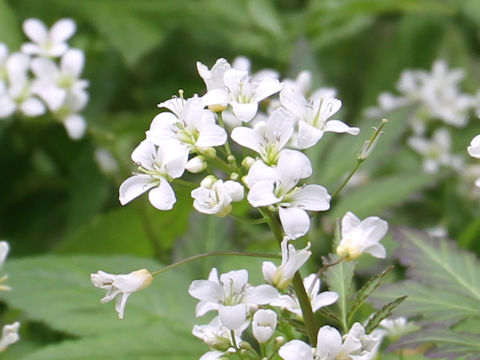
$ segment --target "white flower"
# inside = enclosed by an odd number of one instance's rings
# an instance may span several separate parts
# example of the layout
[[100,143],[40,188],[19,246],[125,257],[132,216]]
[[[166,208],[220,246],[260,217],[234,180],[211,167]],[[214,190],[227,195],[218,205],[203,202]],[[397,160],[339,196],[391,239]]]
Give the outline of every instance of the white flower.
[[420,136],[414,136],[407,139],[409,146],[424,157],[423,167],[425,172],[430,173],[435,173],[439,171],[440,166],[445,166],[450,167],[456,170],[460,170],[462,167],[462,159],[459,157],[451,154],[451,139],[449,131],[445,128],[440,128],[435,131],[431,139]]
[[145,192],[151,189],[149,193],[149,199],[152,205],[160,210],[170,210],[176,201],[175,193],[169,183],[169,180],[180,177],[184,172],[188,157],[188,150],[171,142],[158,147],[147,140],[143,140],[133,152],[131,156],[133,161],[139,165],[139,170],[144,174],[136,174],[124,181],[121,185],[119,191],[119,199],[121,204],[124,205]]
[[295,274],[300,268],[307,261],[311,255],[311,251],[309,251],[310,243],[308,243],[307,247],[301,250],[297,251],[293,245],[288,243],[289,240],[286,236],[281,243],[282,260],[280,265],[278,267],[271,262],[264,261],[262,265],[262,270],[265,281],[275,286],[281,290],[285,290],[290,284]]
[[200,62],[196,62],[198,72],[204,81],[206,85],[208,91],[215,89],[223,89],[225,85],[223,79],[224,73],[231,68],[230,64],[223,58],[219,58],[210,70],[208,67]]
[[30,57],[21,53],[13,53],[8,58],[5,65],[8,82],[8,89],[0,90],[0,103],[3,107],[0,111],[0,117],[5,117],[9,116],[18,110],[27,116],[34,117],[39,116],[45,113],[46,109],[43,103],[33,95],[31,84],[28,73],[30,65]]
[[37,79],[32,83],[32,91],[40,96],[46,103],[51,111],[56,111],[62,106],[69,91],[74,92],[83,91],[88,85],[88,81],[80,78],[84,63],[84,54],[82,50],[76,49],[69,49],[62,57],[60,61],[60,65],[50,59],[44,58],[37,58],[33,59],[31,64],[32,72],[36,75]]
[[327,120],[339,110],[342,104],[340,100],[332,97],[322,97],[307,99],[300,93],[291,88],[286,88],[280,92],[280,101],[283,106],[293,114],[294,114],[298,121],[298,129],[296,135],[293,140],[293,146],[302,149],[308,148],[316,144],[321,138],[324,132],[348,133],[354,135],[359,134],[359,129],[350,127],[341,121],[337,120]]
[[58,57],[65,53],[68,49],[68,44],[65,42],[76,32],[76,26],[74,21],[70,19],[61,19],[54,24],[50,30],[48,30],[44,23],[37,19],[27,19],[23,24],[24,31],[28,38],[34,42],[22,44],[22,52],[31,55],[38,55],[46,57]]
[[255,338],[259,343],[266,343],[273,335],[275,331],[277,323],[277,315],[274,311],[267,309],[261,309],[256,311],[253,317],[252,326],[252,331]]
[[[320,287],[321,283],[319,278],[315,274],[311,274],[304,278],[303,283],[310,301],[313,313],[317,311],[321,308],[335,303],[338,299],[338,294],[331,291],[320,292]],[[283,308],[300,317],[303,316],[298,298],[293,294],[291,295],[282,295],[271,303],[272,306],[277,306]]]
[[[5,261],[8,255],[10,247],[9,246],[8,242],[4,241],[0,241],[0,269],[2,268]],[[12,289],[8,286],[4,285],[1,284],[3,283],[8,279],[8,275],[5,275],[0,278],[0,291],[2,290],[7,291]]]
[[467,152],[468,150],[469,155],[475,158],[480,158],[480,135],[476,135],[472,140],[470,146],[467,147]]
[[202,213],[209,214],[215,214],[218,216],[223,217],[229,214],[232,208],[231,201],[241,201],[244,197],[244,188],[240,183],[229,180],[224,182],[223,180],[216,180],[212,185],[210,181],[202,181],[201,186],[191,192],[191,196],[195,199],[193,205],[196,210]]
[[250,168],[246,183],[251,187],[247,197],[250,204],[255,207],[274,205],[278,208],[280,220],[285,233],[292,240],[307,234],[310,224],[310,220],[306,210],[315,211],[324,211],[330,208],[330,196],[323,186],[314,184],[297,187],[299,180],[310,176],[312,171],[310,162],[306,156],[298,151],[284,150],[279,155],[278,165],[273,169],[258,161]]
[[268,304],[278,296],[276,290],[269,285],[264,284],[255,287],[248,284],[248,272],[245,270],[231,271],[221,275],[219,280],[215,267],[210,273],[209,280],[197,280],[193,281],[188,290],[190,295],[197,299],[201,300],[197,306],[196,311],[197,316],[202,316],[207,312],[213,310],[218,310],[220,320],[223,325],[232,330],[237,329],[246,321],[249,310],[249,307]]
[[281,90],[282,86],[278,80],[270,77],[263,77],[257,80],[251,79],[247,71],[243,71],[234,69],[230,69],[224,72],[223,80],[225,85],[223,89],[218,88],[207,92],[203,97],[204,105],[218,105],[225,106],[231,104],[233,112],[242,122],[247,122],[253,119],[258,110],[258,103],[269,96]]
[[268,165],[274,165],[277,163],[280,151],[283,149],[289,140],[294,130],[294,122],[291,115],[284,109],[280,108],[275,111],[269,116],[267,121],[260,121],[255,124],[254,128],[242,127],[237,127],[232,131],[231,136],[234,141],[243,146],[253,150],[259,154],[264,162]]
[[208,109],[204,109],[204,105],[201,99],[196,96],[187,100],[180,98],[174,98],[160,104],[158,106],[168,108],[171,112],[163,112],[157,115],[153,120],[151,124],[150,129],[147,133],[147,139],[157,145],[161,145],[166,142],[174,141],[192,151],[196,151],[200,148],[205,148],[223,145],[226,141],[227,137],[225,130],[215,123],[215,114]]
[[207,163],[204,156],[199,155],[194,157],[187,162],[186,166],[186,170],[192,173],[199,173],[206,169],[207,167]]
[[312,360],[316,359],[321,360],[367,360],[372,359],[381,340],[381,336],[377,336],[376,334],[366,335],[364,329],[359,323],[355,323],[342,342],[342,337],[336,329],[330,326],[323,326],[319,331],[317,337],[317,344],[316,348],[312,348],[304,342],[297,340],[293,340],[282,346],[279,351],[280,357],[285,360]]
[[18,341],[20,338],[18,334],[18,331],[20,324],[19,322],[13,322],[15,323],[9,325],[5,325],[2,330],[2,336],[0,339],[0,352],[1,352],[5,351],[8,346]]
[[400,317],[392,319],[384,319],[380,322],[380,326],[382,326],[388,333],[388,337],[393,339],[397,339],[406,334],[416,330],[418,328],[414,323],[408,322],[407,318],[403,317]]
[[388,228],[387,222],[375,216],[369,217],[361,221],[351,212],[347,212],[342,220],[342,235],[341,240],[336,250],[338,255],[350,260],[357,258],[364,252],[368,253],[377,258],[385,258],[386,254],[385,248],[378,242],[386,235]]
[[[251,60],[244,56],[237,56],[232,63],[232,67],[237,70],[245,71],[251,74]],[[269,69],[262,69],[252,75],[252,80],[255,81],[261,80],[264,78],[268,78],[279,79],[279,74],[275,70]]]
[[[231,334],[231,330],[224,326],[221,322],[218,316],[217,316],[211,320],[209,324],[203,325],[194,325],[192,332],[194,336],[201,339],[204,343],[213,348],[217,350],[225,351],[229,348],[233,346]],[[244,330],[249,326],[247,321],[239,328],[234,330],[234,334],[237,345],[241,342],[241,335]]]
[[104,173],[109,174],[116,174],[119,170],[119,166],[117,161],[109,150],[105,148],[97,148],[94,153],[94,158],[99,167]]
[[101,300],[102,304],[113,300],[117,295],[121,295],[117,299],[115,307],[120,319],[123,319],[125,306],[129,296],[134,292],[147,288],[153,280],[153,278],[149,271],[145,269],[141,269],[127,274],[113,275],[99,270],[96,274],[91,274],[91,280],[94,286],[100,288],[107,290],[107,294]]

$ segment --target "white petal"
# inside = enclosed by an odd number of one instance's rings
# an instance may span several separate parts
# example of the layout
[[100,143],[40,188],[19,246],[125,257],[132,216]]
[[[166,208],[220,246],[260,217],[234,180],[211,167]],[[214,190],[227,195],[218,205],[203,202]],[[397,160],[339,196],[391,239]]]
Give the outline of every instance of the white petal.
[[377,258],[385,258],[386,256],[386,251],[382,244],[376,243],[377,244],[373,244],[364,249],[364,252],[368,253]]
[[36,57],[31,62],[31,67],[32,71],[36,76],[40,78],[44,78],[48,79],[53,82],[55,81],[55,77],[59,75],[59,70],[56,64],[51,60],[46,58]]
[[224,183],[225,189],[232,199],[232,201],[238,202],[239,201],[243,200],[244,196],[244,188],[239,182],[229,180]]
[[245,322],[247,315],[247,308],[246,304],[239,304],[232,306],[228,306],[221,304],[219,306],[219,316],[221,321],[223,325],[232,330],[238,329]]
[[255,91],[254,99],[257,103],[258,102],[262,100],[275,93],[279,92],[282,88],[282,86],[280,82],[276,79],[268,77],[265,78],[262,78]]
[[257,286],[248,288],[245,293],[244,301],[250,304],[264,305],[268,304],[279,297],[278,293],[272,286],[265,284]]
[[299,207],[303,209],[314,211],[324,211],[330,209],[330,201],[331,197],[328,193],[326,188],[320,185],[311,184],[313,185],[306,185],[298,189],[291,197],[292,201],[289,202],[294,206]]
[[303,210],[299,208],[295,207],[286,208],[280,207],[279,210],[279,215],[282,226],[286,235],[292,239],[296,239],[304,235],[308,232],[310,224],[310,220],[308,214]]
[[233,102],[231,103],[233,112],[238,118],[244,122],[248,122],[254,118],[258,110],[258,103],[254,102],[250,103],[243,103]]
[[160,210],[169,210],[173,208],[173,206],[176,201],[175,193],[170,185],[164,178],[160,178],[160,183],[158,187],[152,189],[149,193],[149,200],[152,205],[156,208]]
[[15,103],[10,97],[6,96],[1,96],[0,99],[0,118],[4,118],[8,117],[14,113],[16,109],[16,105]]
[[23,25],[23,29],[27,37],[28,37],[33,41],[37,43],[41,43],[47,40],[48,35],[48,31],[44,23],[36,19],[31,18],[24,21]]
[[131,159],[136,163],[147,169],[153,170],[153,166],[154,158],[156,155],[156,150],[155,145],[151,142],[147,140],[143,140],[134,150],[131,155]]
[[477,135],[472,139],[471,144],[467,149],[470,156],[477,158],[480,158],[480,135]]
[[188,161],[188,149],[182,146],[175,146],[175,144],[171,144],[165,143],[164,147],[160,147],[160,149],[164,149],[169,153],[163,156],[164,165],[169,176],[173,178],[177,178],[181,176],[184,172]]
[[302,341],[298,340],[293,340],[283,345],[279,350],[279,354],[282,359],[287,360],[314,360],[314,355],[311,347]]
[[277,266],[271,262],[264,261],[262,264],[262,271],[264,278],[267,283],[272,284],[274,275],[277,269]]
[[265,139],[258,132],[253,129],[245,127],[238,127],[232,130],[231,135],[232,139],[240,145],[255,151],[255,152],[260,153],[262,149],[262,145]]
[[218,283],[208,280],[194,280],[191,284],[188,290],[189,294],[193,297],[200,300],[209,302],[216,303],[223,300],[224,296],[224,291],[222,287]]
[[239,293],[243,292],[244,288],[248,281],[248,274],[247,270],[243,269],[241,270],[233,270],[223,274],[220,277],[220,283],[229,288],[232,292]]
[[385,235],[388,230],[388,223],[378,217],[372,216],[373,217],[368,217],[362,221],[358,227],[358,231],[364,234],[363,237],[367,239],[369,243],[375,243],[381,240]]
[[273,192],[274,188],[273,182],[266,180],[261,180],[254,183],[251,188],[247,196],[247,199],[252,206],[257,207],[266,206],[274,204],[280,201],[282,199],[277,198]]
[[63,119],[63,123],[68,134],[71,139],[77,140],[83,137],[85,133],[87,128],[87,124],[83,116],[76,114],[72,114]]
[[283,106],[288,110],[294,114],[299,118],[304,118],[306,115],[306,111],[308,104],[304,96],[300,93],[291,88],[284,88],[280,93],[280,101]]
[[34,117],[39,116],[45,113],[46,109],[43,103],[38,99],[33,97],[29,97],[25,101],[24,100],[20,106],[20,111],[26,115],[29,116]]
[[297,148],[301,149],[305,149],[309,148],[313,146],[323,137],[324,131],[321,130],[309,124],[302,120],[300,120],[298,124],[298,134],[296,138],[296,143],[294,144]]
[[58,43],[63,42],[70,38],[76,31],[76,26],[74,21],[70,19],[61,19],[55,23],[52,27],[50,31],[50,38],[54,43]]
[[286,149],[280,152],[277,168],[277,175],[282,187],[285,191],[289,191],[293,189],[299,181],[299,180],[310,176],[312,172],[311,164],[309,158],[304,154],[298,151]]
[[77,78],[80,76],[83,69],[84,63],[84,51],[77,49],[71,49],[64,54],[61,60],[61,67],[62,71],[73,76]]
[[127,179],[120,185],[119,192],[119,200],[122,205],[124,205],[139,196],[153,187],[158,183],[158,180],[151,177],[151,176],[144,174],[135,175]]
[[269,117],[267,124],[267,136],[270,143],[277,143],[278,148],[280,149],[284,147],[291,137],[294,130],[294,121],[291,114],[283,108],[279,108],[272,113]]
[[350,211],[346,213],[342,219],[341,228],[342,226],[342,237],[344,237],[359,225],[362,222]]
[[334,360],[341,351],[342,343],[342,338],[339,332],[334,328],[330,326],[323,326],[319,331],[317,337],[317,346],[316,355],[321,359],[330,360]]
[[331,121],[327,121],[323,130],[326,132],[347,133],[354,135],[358,135],[360,131],[360,129],[356,127],[350,127],[341,121],[337,120],[329,120]]
[[202,126],[200,130],[198,139],[195,144],[198,147],[204,147],[219,146],[225,144],[227,137],[225,130],[221,127],[215,124],[208,124],[207,126]]
[[315,295],[312,301],[312,308],[313,312],[315,312],[321,308],[325,306],[331,305],[337,301],[339,297],[337,293],[330,291],[326,291]]
[[202,316],[212,310],[218,311],[218,303],[216,303],[208,301],[201,301],[197,304],[196,309],[196,316],[198,317]]
[[210,105],[216,105],[218,104],[225,105],[228,103],[229,99],[228,93],[223,89],[215,89],[208,91],[202,98],[203,104],[207,106]]

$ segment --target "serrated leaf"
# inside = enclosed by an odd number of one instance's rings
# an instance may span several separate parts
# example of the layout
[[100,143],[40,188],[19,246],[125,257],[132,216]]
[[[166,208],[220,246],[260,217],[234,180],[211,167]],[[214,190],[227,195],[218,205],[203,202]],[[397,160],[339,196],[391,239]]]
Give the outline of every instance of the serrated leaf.
[[368,282],[364,284],[361,289],[357,291],[355,299],[347,315],[348,322],[351,321],[356,312],[371,294],[374,290],[378,288],[385,277],[393,268],[393,266],[391,266],[386,269],[380,273],[371,278]]
[[374,313],[372,317],[370,317],[365,328],[366,333],[371,333],[379,324],[382,320],[390,316],[393,310],[409,296],[405,295],[394,300],[390,302],[385,305],[379,310]]

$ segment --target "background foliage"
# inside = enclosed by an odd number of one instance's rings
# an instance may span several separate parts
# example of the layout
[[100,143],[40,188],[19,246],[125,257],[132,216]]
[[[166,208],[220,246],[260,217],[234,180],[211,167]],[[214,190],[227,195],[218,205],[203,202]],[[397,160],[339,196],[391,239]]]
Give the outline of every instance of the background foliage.
[[[452,67],[465,68],[468,75],[462,84],[471,94],[479,88],[480,70],[479,62],[480,4],[477,0],[228,0],[80,0],[0,0],[0,40],[14,50],[25,40],[20,27],[25,18],[36,17],[50,25],[61,17],[72,17],[79,28],[70,43],[86,52],[85,78],[90,79],[90,101],[84,113],[88,121],[88,135],[80,141],[70,141],[61,125],[48,118],[41,121],[17,118],[0,123],[0,238],[9,240],[12,250],[5,269],[14,292],[2,295],[2,323],[20,318],[22,340],[3,355],[5,359],[69,359],[105,359],[106,353],[119,359],[160,359],[168,350],[165,345],[174,340],[182,351],[168,353],[171,359],[195,358],[206,350],[191,334],[193,303],[185,292],[191,279],[205,276],[213,265],[229,269],[239,266],[255,269],[252,282],[260,279],[258,260],[210,259],[190,265],[175,273],[162,275],[151,289],[135,296],[127,308],[126,320],[119,321],[110,306],[99,306],[99,292],[90,285],[88,274],[101,268],[112,273],[125,273],[142,266],[154,270],[164,264],[201,251],[239,249],[275,251],[265,229],[193,214],[189,193],[176,188],[178,200],[173,212],[158,212],[143,197],[122,208],[117,201],[118,186],[133,170],[129,155],[158,111],[155,105],[184,89],[187,96],[203,92],[204,85],[196,71],[196,60],[211,66],[219,56],[232,60],[239,55],[250,57],[255,71],[268,66],[291,78],[304,68],[313,72],[315,84],[336,87],[343,104],[340,119],[363,129],[359,137],[326,137],[311,153],[315,171],[311,182],[322,183],[332,192],[356,161],[355,155],[377,121],[363,117],[363,108],[376,104],[376,97],[382,90],[392,90],[403,68],[429,68],[435,59],[444,57]],[[317,217],[308,240],[315,244],[317,263],[329,248],[336,218],[351,210],[360,217],[378,215],[393,225],[399,224],[426,229],[442,224],[463,249],[480,254],[479,199],[460,192],[457,179],[447,170],[431,176],[421,171],[421,159],[405,146],[405,111],[392,112],[382,140],[362,168],[369,171],[369,180],[363,186],[347,188],[325,216]],[[93,158],[96,148],[107,148],[118,162],[119,172],[104,173]],[[480,128],[479,119],[472,119],[469,127],[455,132],[455,148],[461,154]],[[372,271],[368,260],[360,264],[366,275]],[[389,254],[396,245],[391,238],[387,240]],[[405,281],[404,288],[414,285]]]

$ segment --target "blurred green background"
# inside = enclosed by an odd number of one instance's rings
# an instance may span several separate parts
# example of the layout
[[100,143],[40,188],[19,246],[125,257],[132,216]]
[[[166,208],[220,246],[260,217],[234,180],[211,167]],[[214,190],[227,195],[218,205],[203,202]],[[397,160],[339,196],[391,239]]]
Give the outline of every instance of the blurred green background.
[[[212,259],[192,264],[155,282],[155,286],[129,303],[124,322],[117,321],[112,304],[99,305],[100,293],[89,284],[89,273],[101,269],[122,274],[147,265],[151,270],[197,252],[222,249],[274,250],[264,228],[239,225],[230,220],[194,214],[188,191],[177,190],[177,204],[172,212],[155,211],[144,195],[123,208],[118,201],[118,185],[135,169],[129,157],[158,111],[157,104],[184,90],[187,97],[205,92],[204,83],[196,72],[196,60],[210,67],[221,56],[231,61],[239,54],[250,58],[254,71],[265,68],[277,69],[283,76],[293,78],[303,69],[313,72],[315,86],[335,87],[343,104],[339,119],[362,128],[360,137],[327,135],[310,154],[315,168],[311,181],[321,183],[333,192],[354,163],[357,151],[379,121],[363,117],[363,108],[374,105],[380,91],[392,91],[401,71],[407,68],[429,69],[436,58],[446,59],[452,67],[463,67],[468,75],[461,84],[466,92],[474,93],[480,84],[480,2],[476,0],[174,0],[0,0],[0,38],[13,52],[26,40],[20,27],[25,19],[35,17],[49,25],[66,16],[76,21],[78,30],[69,43],[86,51],[86,62],[83,77],[89,80],[90,101],[83,113],[88,122],[88,134],[80,141],[69,140],[62,126],[47,117],[40,119],[15,118],[0,122],[0,238],[10,241],[11,253],[4,270],[14,291],[2,296],[3,322],[21,319],[23,340],[1,355],[6,359],[161,359],[187,359],[199,357],[206,348],[190,335],[194,304],[185,291],[191,278],[205,276],[213,265],[226,268],[249,266],[244,259]],[[349,189],[332,204],[332,211],[317,218],[308,239],[315,245],[317,260],[327,252],[333,221],[350,209],[360,217],[378,215],[391,223],[425,229],[442,224],[461,246],[480,254],[478,200],[459,191],[457,178],[447,171],[432,175],[422,174],[421,159],[405,146],[405,112],[394,112],[374,153],[364,165],[371,178],[363,187]],[[480,133],[480,121],[472,118],[469,127],[454,131],[455,150],[466,155],[465,149],[474,135]],[[107,173],[97,165],[94,155],[98,147],[108,150],[118,163],[118,171]],[[186,341],[174,353],[168,348],[169,341]],[[251,264],[259,270],[259,260]]]

